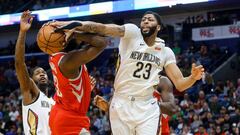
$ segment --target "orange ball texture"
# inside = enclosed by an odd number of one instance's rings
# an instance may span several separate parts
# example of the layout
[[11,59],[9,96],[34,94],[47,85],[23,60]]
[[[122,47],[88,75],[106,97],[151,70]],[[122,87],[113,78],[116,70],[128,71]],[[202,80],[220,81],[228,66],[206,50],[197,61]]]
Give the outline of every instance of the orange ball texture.
[[46,25],[45,23],[39,31],[37,37],[37,43],[40,49],[44,52],[51,55],[51,54],[56,53],[61,51],[65,48],[66,42],[65,44],[65,39],[66,35],[63,33],[56,33],[53,31],[57,28],[55,27],[50,25],[50,23],[47,23]]

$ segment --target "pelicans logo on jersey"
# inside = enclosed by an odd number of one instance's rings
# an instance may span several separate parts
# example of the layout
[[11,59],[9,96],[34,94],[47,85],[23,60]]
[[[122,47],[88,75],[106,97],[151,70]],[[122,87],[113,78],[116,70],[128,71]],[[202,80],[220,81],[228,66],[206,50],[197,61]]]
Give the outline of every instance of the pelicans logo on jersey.
[[28,131],[32,134],[30,135],[36,135],[37,132],[38,118],[37,114],[35,113],[30,109],[28,111],[28,117],[27,117],[29,128],[30,126],[30,131]]

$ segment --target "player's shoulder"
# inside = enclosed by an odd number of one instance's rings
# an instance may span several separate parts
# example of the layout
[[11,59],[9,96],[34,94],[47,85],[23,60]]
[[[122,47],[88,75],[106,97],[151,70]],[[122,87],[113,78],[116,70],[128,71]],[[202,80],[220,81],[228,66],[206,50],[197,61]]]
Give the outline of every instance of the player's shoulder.
[[164,44],[165,47],[165,42],[163,39],[162,39],[158,37],[155,39],[156,44],[157,43],[159,43]]
[[139,29],[137,25],[132,23],[128,23],[124,24],[125,29],[128,28],[135,28]]
[[130,23],[126,23],[128,24],[124,24],[125,33],[123,38],[135,38],[141,36],[140,30],[138,26],[137,25]]
[[170,47],[166,46],[165,45],[164,50],[166,53],[172,52],[172,49]]
[[67,53],[63,52],[57,52],[59,53],[55,53],[51,55],[50,55],[49,59],[50,65],[51,67],[51,63],[58,64],[59,60],[62,60],[60,59],[64,57],[63,56]]

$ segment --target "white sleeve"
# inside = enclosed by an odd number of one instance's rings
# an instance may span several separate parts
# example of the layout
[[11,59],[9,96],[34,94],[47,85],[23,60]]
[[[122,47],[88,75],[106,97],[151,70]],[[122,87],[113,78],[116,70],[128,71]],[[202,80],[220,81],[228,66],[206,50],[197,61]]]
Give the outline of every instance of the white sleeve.
[[137,36],[139,33],[139,28],[134,24],[129,24],[131,23],[127,24],[124,25],[125,29],[124,37],[122,38],[133,38],[137,37]]
[[141,36],[140,29],[134,24],[125,24],[124,27],[125,27],[124,38],[123,36],[120,40],[119,47],[119,52],[121,56],[122,59],[126,58],[124,57],[129,55],[127,54],[132,51],[136,44],[136,39],[137,39]]
[[165,58],[165,62],[164,67],[165,67],[170,64],[172,63],[176,63],[176,60],[175,55],[171,49],[169,47],[165,47],[165,53],[166,57]]

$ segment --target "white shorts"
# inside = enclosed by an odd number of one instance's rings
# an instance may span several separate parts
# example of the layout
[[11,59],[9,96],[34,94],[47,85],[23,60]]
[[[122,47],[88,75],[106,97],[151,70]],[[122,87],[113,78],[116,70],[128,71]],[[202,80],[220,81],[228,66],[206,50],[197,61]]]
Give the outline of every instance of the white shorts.
[[114,94],[114,95],[111,102],[110,109],[110,119],[111,127],[113,135],[156,135],[158,131],[158,128],[160,124],[160,108],[156,98],[151,97],[145,98],[137,98],[130,96],[122,96]]

